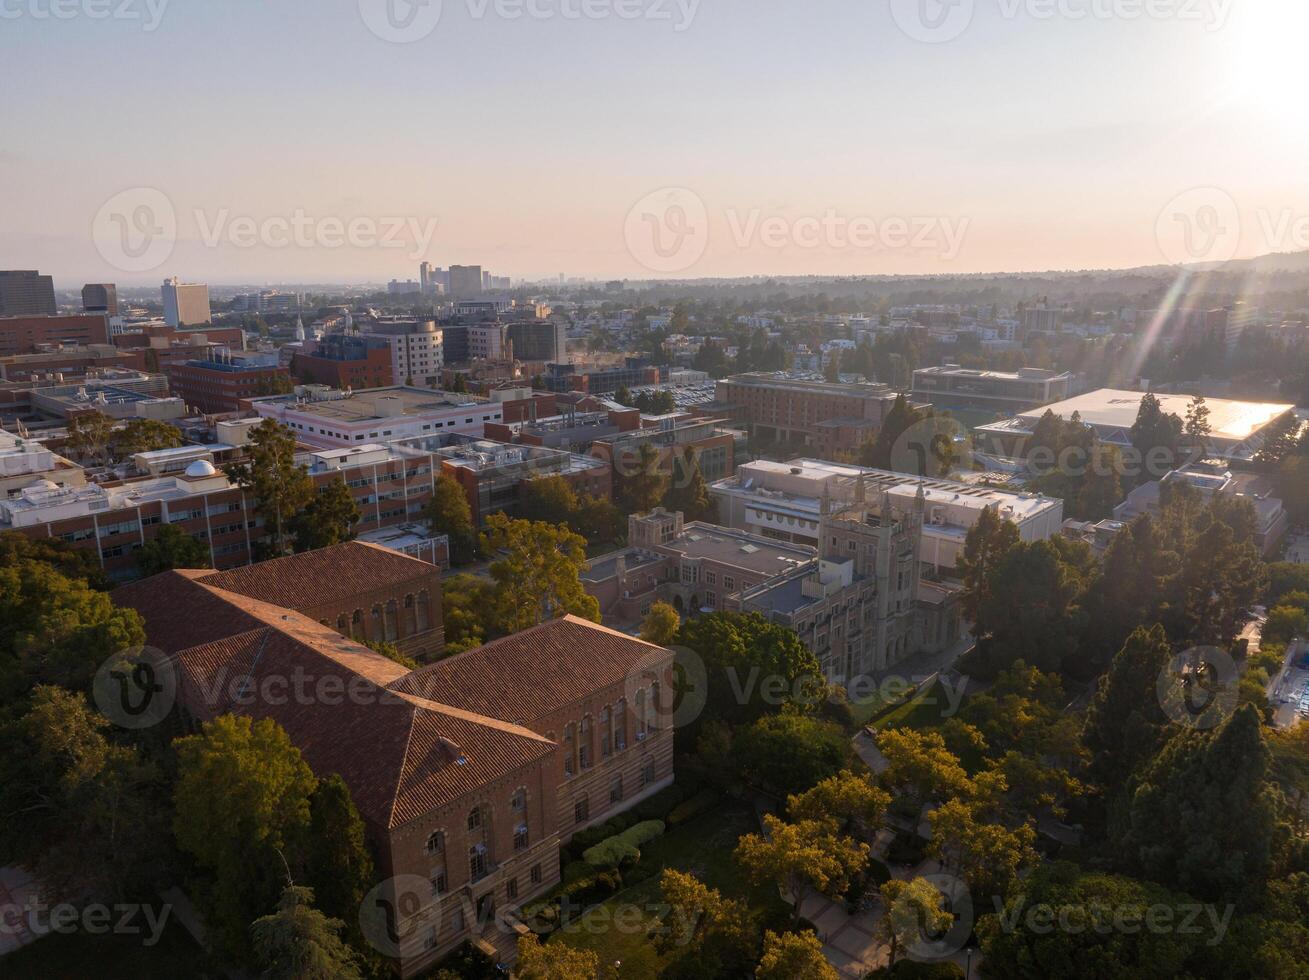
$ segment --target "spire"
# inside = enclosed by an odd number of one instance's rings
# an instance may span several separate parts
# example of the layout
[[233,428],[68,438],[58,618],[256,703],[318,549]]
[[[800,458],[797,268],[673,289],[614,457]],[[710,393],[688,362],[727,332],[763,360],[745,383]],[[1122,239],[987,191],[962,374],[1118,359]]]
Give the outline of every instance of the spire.
[[855,502],[861,505],[866,502],[866,482],[864,473],[861,469],[856,479],[855,492]]

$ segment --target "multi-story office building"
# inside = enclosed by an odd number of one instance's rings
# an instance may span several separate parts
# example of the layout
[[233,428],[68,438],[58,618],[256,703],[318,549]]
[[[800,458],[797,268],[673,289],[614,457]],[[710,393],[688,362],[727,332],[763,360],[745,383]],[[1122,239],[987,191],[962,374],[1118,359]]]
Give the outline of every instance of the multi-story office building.
[[564,363],[567,358],[567,328],[565,323],[542,320],[510,322],[506,327],[507,339],[511,345],[514,358],[520,361]]
[[[459,945],[471,942],[497,962],[511,962],[523,923],[518,911],[560,882],[560,847],[577,833],[622,813],[673,782],[672,653],[570,615],[411,671],[350,638],[392,615],[400,630],[440,615],[440,584],[421,562],[355,543],[268,563],[237,576],[175,571],[114,591],[114,601],[142,613],[150,645],[166,654],[177,673],[177,724],[184,729],[238,708],[245,716],[277,720],[315,774],[338,773],[346,782],[373,844],[384,891],[377,904],[397,910],[386,926],[396,938],[397,970],[404,979],[421,974]],[[275,681],[307,673],[350,698],[244,698],[244,691],[282,690]],[[243,675],[251,682],[239,691],[223,679]],[[401,885],[416,878],[426,884],[417,892]]]
[[551,363],[542,380],[547,390],[558,392],[576,391],[599,395],[613,393],[624,387],[631,389],[643,386],[659,384],[666,379],[668,369],[650,364],[643,358],[627,358],[622,366],[599,366],[591,367],[567,363]]
[[206,414],[230,413],[239,411],[247,400],[289,389],[291,382],[289,369],[281,364],[277,352],[234,352],[222,347],[212,349],[207,357],[168,364],[166,371],[171,392],[193,409]]
[[449,293],[457,299],[469,299],[481,296],[483,292],[483,274],[481,266],[465,266],[451,265],[448,272],[449,276]]
[[503,410],[500,405],[470,396],[418,388],[399,386],[349,392],[302,385],[294,394],[250,399],[248,407],[260,416],[277,420],[290,428],[301,443],[326,448],[409,439],[441,433],[457,433],[481,437],[486,423],[503,421]]
[[443,331],[437,327],[435,321],[400,317],[384,317],[360,321],[359,326],[363,336],[384,340],[390,349],[391,359],[391,377],[388,384],[431,386],[438,384],[444,361]]
[[0,317],[55,315],[57,310],[52,277],[35,271],[0,271]]
[[1064,400],[1072,393],[1074,375],[1035,368],[1023,368],[1016,372],[987,371],[963,368],[954,363],[914,371],[912,395],[916,401],[930,403],[937,409],[1004,413],[1013,414]]
[[716,401],[742,409],[744,422],[756,433],[781,441],[802,439],[817,444],[819,424],[837,420],[849,420],[860,425],[880,425],[896,402],[896,392],[884,384],[834,384],[794,377],[781,372],[738,375],[718,381]]
[[1039,307],[1025,310],[1023,318],[1023,327],[1024,335],[1035,333],[1058,333],[1066,311]]
[[1016,524],[1023,541],[1045,540],[1060,534],[1063,518],[1063,500],[1032,494],[1010,492],[943,479],[922,479],[911,475],[800,458],[786,463],[759,461],[741,464],[732,478],[712,484],[709,490],[718,503],[718,519],[727,525],[779,540],[818,546],[825,503],[829,511],[857,499],[861,482],[865,499],[878,500],[885,494],[897,514],[909,513],[916,504],[921,490],[925,504],[920,555],[923,565],[937,573],[952,574],[968,532],[987,508],[995,508],[1003,518]]
[[301,381],[341,389],[363,389],[384,387],[395,383],[395,369],[391,344],[387,338],[344,334],[329,334],[315,344],[308,344],[306,351],[296,354],[292,361],[291,370]]
[[0,316],[0,356],[5,356],[32,353],[45,346],[106,344],[110,341],[108,316],[102,312],[70,315],[40,315]]
[[116,318],[119,314],[119,308],[115,283],[93,283],[84,285],[82,291],[82,303],[84,311],[91,313],[101,313]]
[[212,319],[208,286],[204,284],[194,284],[182,283],[176,276],[164,281],[161,289],[165,323],[174,328],[210,323]]
[[625,466],[635,466],[643,445],[649,445],[655,449],[654,465],[667,479],[674,479],[678,474],[677,463],[689,448],[697,460],[704,479],[711,483],[733,475],[736,459],[746,453],[748,444],[743,432],[722,428],[722,420],[675,414],[663,418],[642,420],[644,424],[638,428],[597,437],[591,444],[589,454],[604,461],[618,472]]

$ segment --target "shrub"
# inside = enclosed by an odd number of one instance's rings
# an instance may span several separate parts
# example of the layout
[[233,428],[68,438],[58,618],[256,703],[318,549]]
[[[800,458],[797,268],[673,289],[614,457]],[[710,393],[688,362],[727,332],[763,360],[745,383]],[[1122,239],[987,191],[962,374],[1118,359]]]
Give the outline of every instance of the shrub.
[[616,867],[625,862],[639,861],[641,845],[662,835],[665,829],[665,824],[657,819],[640,823],[586,850],[584,860],[593,867],[609,868]]
[[707,788],[702,790],[694,796],[673,808],[667,815],[666,821],[669,826],[678,826],[704,813],[718,802],[720,796],[717,790],[711,788]]
[[665,819],[671,810],[686,798],[686,791],[677,783],[656,793],[635,807],[632,812],[640,821],[659,820]]

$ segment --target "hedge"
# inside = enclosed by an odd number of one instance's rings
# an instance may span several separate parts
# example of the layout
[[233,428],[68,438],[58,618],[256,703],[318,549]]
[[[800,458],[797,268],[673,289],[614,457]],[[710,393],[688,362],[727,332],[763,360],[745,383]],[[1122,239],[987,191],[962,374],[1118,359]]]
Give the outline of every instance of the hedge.
[[602,868],[612,868],[624,862],[633,862],[640,859],[640,846],[662,835],[665,831],[665,823],[659,820],[652,820],[640,823],[621,833],[585,851],[583,857],[587,864]]
[[691,798],[673,808],[667,815],[666,821],[669,826],[677,826],[684,823],[705,812],[716,804],[720,800],[720,795],[716,789],[708,788],[701,791]]

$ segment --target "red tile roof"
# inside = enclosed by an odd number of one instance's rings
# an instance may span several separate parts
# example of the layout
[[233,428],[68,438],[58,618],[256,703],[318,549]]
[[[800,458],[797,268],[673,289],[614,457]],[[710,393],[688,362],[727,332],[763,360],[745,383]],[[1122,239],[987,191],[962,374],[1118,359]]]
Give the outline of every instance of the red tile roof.
[[532,728],[539,720],[595,691],[618,684],[644,667],[659,663],[671,656],[667,650],[575,616],[567,616],[423,667],[391,684],[392,689],[428,698],[484,715],[501,718]]
[[[530,729],[530,722],[593,691],[622,681],[637,666],[668,655],[666,651],[581,619],[566,617],[413,672],[295,611],[218,587],[227,574],[175,570],[116,590],[113,599],[142,613],[149,642],[172,656],[178,668],[178,697],[194,717],[205,721],[227,712],[277,720],[317,774],[338,773],[345,779],[363,816],[378,827],[392,829],[505,775],[549,757],[558,745]],[[317,579],[297,582],[309,594],[322,594]]]
[[209,585],[293,609],[335,604],[352,597],[435,574],[433,565],[371,543],[352,541],[321,549],[221,572],[209,572],[202,580]]

